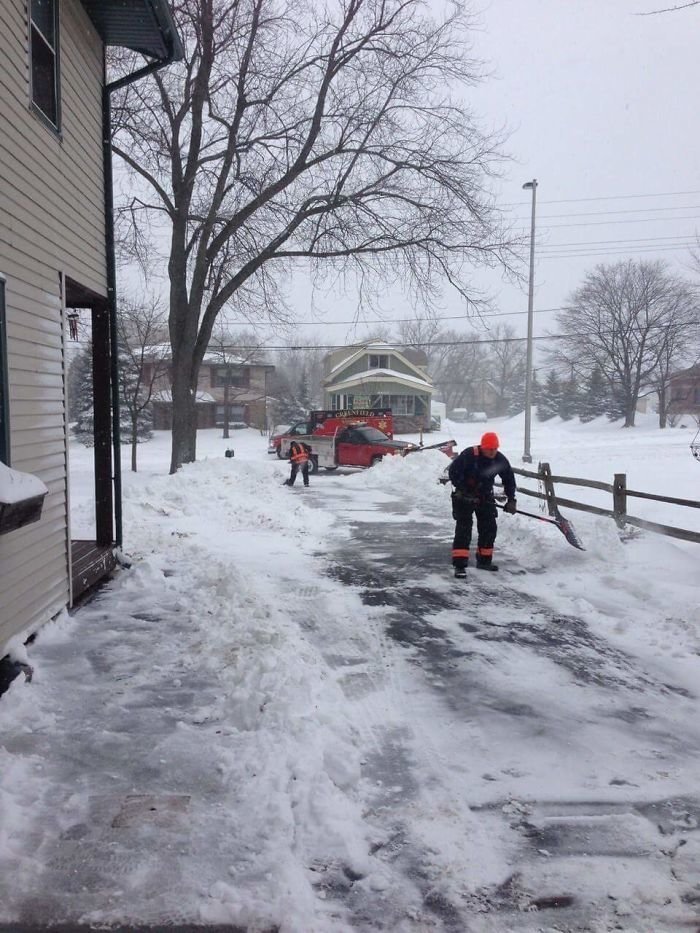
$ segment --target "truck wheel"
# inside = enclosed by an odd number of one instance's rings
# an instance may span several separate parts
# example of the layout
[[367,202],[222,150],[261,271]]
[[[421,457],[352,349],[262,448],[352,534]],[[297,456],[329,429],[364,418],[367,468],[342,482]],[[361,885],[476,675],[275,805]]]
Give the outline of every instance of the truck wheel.
[[312,474],[316,474],[319,468],[318,465],[318,457],[313,455],[310,458],[309,472]]
[[383,457],[379,455],[372,457],[370,464],[370,468],[376,465],[382,461]]
[[337,470],[338,467],[336,466],[327,466],[329,467],[325,467],[325,470],[329,472],[331,472]]

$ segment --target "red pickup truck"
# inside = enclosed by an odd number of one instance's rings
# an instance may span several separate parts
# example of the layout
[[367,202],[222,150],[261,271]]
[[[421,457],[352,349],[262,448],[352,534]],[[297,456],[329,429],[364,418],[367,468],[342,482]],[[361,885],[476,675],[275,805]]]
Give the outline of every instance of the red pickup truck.
[[391,409],[346,409],[344,410],[315,410],[310,412],[307,420],[299,421],[284,430],[271,435],[268,444],[268,453],[274,453],[282,460],[289,455],[281,453],[282,438],[314,436],[334,436],[340,428],[354,424],[361,424],[376,428],[391,439],[393,435],[393,419]]
[[[289,448],[296,435],[311,447],[311,472],[316,472],[321,466],[328,470],[333,470],[340,466],[368,468],[381,461],[384,456],[398,454],[404,456],[410,453],[428,449],[412,443],[392,439],[376,428],[366,424],[360,423],[338,427],[334,434],[286,435],[281,438],[279,456],[285,459],[289,454]],[[450,457],[454,456],[455,441],[451,440],[430,446],[441,450]]]

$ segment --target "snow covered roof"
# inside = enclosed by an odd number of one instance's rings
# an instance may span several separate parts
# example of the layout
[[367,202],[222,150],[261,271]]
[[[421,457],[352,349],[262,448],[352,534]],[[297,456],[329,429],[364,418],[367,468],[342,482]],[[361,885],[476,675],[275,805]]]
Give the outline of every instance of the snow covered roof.
[[[162,390],[153,394],[152,401],[159,402],[163,402],[172,403],[172,394],[171,390]],[[210,394],[206,392],[198,391],[196,397],[196,403],[216,403],[217,400]]]
[[49,491],[44,483],[35,475],[15,470],[0,462],[0,502],[7,504],[17,503],[40,495],[44,495]]
[[398,356],[408,365],[417,372],[420,372],[419,367],[400,350],[390,345],[376,343],[378,344],[368,344],[348,349],[352,352],[340,362],[333,367],[326,378],[329,379],[337,372],[354,360],[365,354],[378,351],[384,354],[392,354]]
[[354,385],[360,383],[374,382],[384,379],[395,380],[415,388],[419,388],[431,393],[433,392],[433,386],[429,381],[390,369],[376,368],[372,368],[356,374],[351,375],[335,383],[326,385],[326,391],[331,391],[342,386]]

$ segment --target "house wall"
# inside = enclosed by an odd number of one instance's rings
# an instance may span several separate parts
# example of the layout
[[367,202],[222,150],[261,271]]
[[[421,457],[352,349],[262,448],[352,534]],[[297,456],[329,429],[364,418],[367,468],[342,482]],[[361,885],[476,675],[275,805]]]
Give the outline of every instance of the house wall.
[[[369,368],[369,354],[364,354],[347,367],[339,370],[333,374],[333,382],[341,382],[345,379],[354,375],[367,371]],[[389,359],[387,368],[400,373],[411,376],[415,378],[419,376],[415,369],[409,366],[397,356],[387,353]]]
[[69,598],[68,565],[67,459],[65,414],[64,325],[59,275],[63,273],[102,296],[106,294],[103,181],[101,134],[102,44],[78,0],[62,0],[60,26],[61,136],[46,126],[30,107],[27,0],[1,0],[0,11],[0,272],[6,279],[11,466],[38,475],[49,488],[41,521],[0,537],[0,650],[12,635],[37,628],[67,604]]
[[[250,382],[248,387],[229,387],[229,404],[231,408],[244,409],[240,417],[234,412],[231,416],[231,421],[241,420],[252,426],[264,428],[266,419],[266,366],[249,364]],[[200,369],[197,388],[199,393],[205,393],[213,397],[220,406],[224,404],[225,389],[221,386],[212,386],[212,368],[215,364],[203,363]],[[171,404],[162,402],[153,402],[154,430],[170,430],[172,426]],[[197,429],[214,427],[223,423],[222,418],[217,416],[215,405],[197,405]],[[170,391],[170,382],[168,376],[164,376],[154,386],[155,391]]]
[[700,368],[694,368],[688,371],[673,376],[670,381],[670,396],[669,413],[678,414],[700,415]]

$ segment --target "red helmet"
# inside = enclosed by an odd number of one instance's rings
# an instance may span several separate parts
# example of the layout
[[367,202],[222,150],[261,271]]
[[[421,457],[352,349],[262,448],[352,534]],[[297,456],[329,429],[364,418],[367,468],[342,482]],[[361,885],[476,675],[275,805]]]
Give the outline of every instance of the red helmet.
[[498,436],[495,432],[485,432],[481,438],[480,445],[483,449],[492,450],[500,448],[500,442]]

